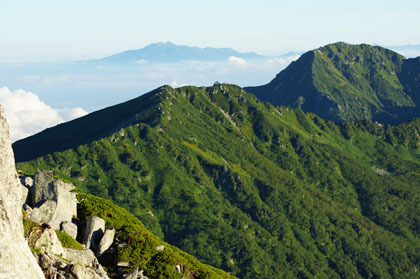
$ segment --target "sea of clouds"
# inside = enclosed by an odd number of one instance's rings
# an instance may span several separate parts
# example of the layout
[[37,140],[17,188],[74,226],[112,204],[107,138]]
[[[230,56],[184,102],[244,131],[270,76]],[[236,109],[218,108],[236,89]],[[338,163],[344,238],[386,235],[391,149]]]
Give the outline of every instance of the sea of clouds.
[[248,61],[238,57],[232,56],[224,61],[184,61],[173,63],[150,63],[144,60],[139,63],[133,63],[129,65],[100,65],[80,63],[0,63],[0,102],[6,110],[12,137],[14,141],[34,134],[44,129],[75,118],[80,117],[90,112],[128,100],[148,92],[162,85],[169,85],[176,88],[185,85],[207,86],[212,85],[215,81],[231,83],[243,86],[259,85],[267,83],[274,78],[276,74],[287,66],[291,61],[296,60],[299,56],[293,56],[282,58],[271,58]]

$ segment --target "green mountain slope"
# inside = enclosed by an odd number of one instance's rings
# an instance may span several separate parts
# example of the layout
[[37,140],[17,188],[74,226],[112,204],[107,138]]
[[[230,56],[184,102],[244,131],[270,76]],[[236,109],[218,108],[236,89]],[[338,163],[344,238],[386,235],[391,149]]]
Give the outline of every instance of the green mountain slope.
[[361,119],[368,119],[382,123],[401,123],[420,116],[420,58],[407,59],[392,51],[381,47],[366,45],[352,45],[344,43],[334,43],[308,52],[280,73],[268,85],[244,88],[253,93],[261,100],[270,102],[276,105],[284,105],[299,108],[305,111],[315,113],[323,118],[337,122]]
[[[61,231],[56,231],[58,237],[64,247],[79,250],[85,248],[82,244],[83,238],[83,234],[81,233],[88,218],[93,215],[102,218],[106,223],[106,228],[114,228],[116,232],[114,244],[102,255],[98,259],[102,266],[106,269],[107,273],[110,278],[124,278],[136,269],[143,270],[143,274],[149,278],[159,278],[163,279],[172,278],[186,278],[190,279],[209,278],[237,278],[223,271],[201,263],[196,259],[190,255],[169,244],[164,242],[147,230],[140,220],[132,214],[120,207],[107,200],[88,194],[77,192],[78,205],[77,206],[78,218],[73,219],[73,222],[77,223],[79,228],[78,242],[66,233]],[[24,214],[23,222],[25,230],[25,237],[29,237],[34,230],[39,229],[43,229],[41,225],[33,222],[29,219],[25,218],[26,210]],[[161,246],[164,249],[156,249]]]
[[[234,85],[218,84],[212,87],[185,87],[174,89],[166,86],[133,100],[64,124],[13,144],[19,169],[31,172],[39,168],[49,168],[75,183],[79,189],[112,200],[135,214],[152,232],[201,260],[243,278],[420,278],[418,271],[420,260],[420,232],[419,221],[420,179],[419,120],[397,126],[384,126],[367,121],[352,122],[337,125],[313,114],[260,102],[253,95]],[[112,126],[95,136],[88,124],[99,125],[104,121],[118,119],[124,114],[124,126],[115,121]],[[35,154],[26,152],[34,145],[41,147]],[[72,142],[72,133],[79,143]],[[79,138],[86,140],[81,145]]]
[[[203,264],[190,255],[160,240],[145,228],[143,224],[133,215],[109,201],[87,194],[78,193],[78,198],[79,202],[78,211],[80,218],[86,220],[88,216],[95,215],[105,219],[107,227],[114,227],[116,230],[116,237],[120,243],[120,246],[116,252],[109,251],[100,259],[102,263],[107,269],[108,273],[114,278],[118,278],[118,272],[117,263],[126,261],[129,265],[124,269],[125,273],[131,272],[137,268],[145,271],[144,275],[149,276],[149,278],[178,278],[182,276],[186,278],[236,278],[224,272]],[[155,248],[164,245],[164,250],[160,251]],[[178,271],[174,268],[178,265],[180,267]]]

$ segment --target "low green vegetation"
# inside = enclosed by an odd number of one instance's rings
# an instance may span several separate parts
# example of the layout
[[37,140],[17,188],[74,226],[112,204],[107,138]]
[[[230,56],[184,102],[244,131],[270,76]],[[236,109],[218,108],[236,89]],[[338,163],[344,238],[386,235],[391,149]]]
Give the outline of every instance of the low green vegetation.
[[39,227],[39,225],[30,220],[31,219],[26,218],[26,211],[23,210],[23,216],[22,220],[24,229],[24,235],[26,239],[29,235],[29,234],[33,229],[34,228]]
[[[93,194],[112,201],[134,214],[138,219],[114,209],[110,202],[84,194],[79,195],[83,212],[78,218],[85,218],[90,214],[105,218],[108,227],[117,227],[117,236],[133,244],[119,252],[118,258],[157,274],[170,274],[178,260],[189,270],[196,270],[191,257],[167,244],[163,254],[155,249],[161,242],[146,230],[204,262],[241,278],[419,278],[420,256],[420,148],[420,121],[416,120],[396,126],[383,125],[364,120],[337,124],[301,110],[263,103],[237,86],[223,84],[210,87],[185,87],[174,89],[166,86],[133,100],[48,130],[14,144],[19,169],[32,174],[38,169],[52,169],[61,177],[73,182],[81,192]],[[96,136],[90,133],[104,122],[114,123]],[[23,153],[32,146],[41,147],[34,153]],[[158,262],[170,263],[166,267],[153,265]],[[115,123],[124,114],[124,122]],[[181,256],[167,256],[175,251]],[[207,270],[200,273],[205,278]],[[77,142],[71,136],[77,134]]]
[[[137,268],[145,271],[145,275],[154,278],[177,278],[181,277],[180,270],[184,278],[234,278],[234,277],[222,271],[201,263],[198,260],[173,246],[160,240],[146,229],[139,219],[124,209],[117,206],[111,202],[88,194],[83,194],[79,193],[77,197],[79,201],[78,208],[79,216],[81,220],[85,220],[90,216],[94,215],[103,218],[106,222],[106,227],[116,229],[116,240],[123,244],[111,259],[108,257],[103,263],[111,277],[117,276],[117,268],[116,263],[121,262],[125,262],[130,265],[123,271],[128,274]],[[61,241],[63,232],[58,232]],[[163,250],[158,250],[157,247],[163,247]],[[179,265],[179,271],[175,268]]]
[[68,248],[79,250],[85,249],[84,248],[84,246],[74,239],[69,235],[65,232],[57,230],[56,229],[56,234],[63,247]]

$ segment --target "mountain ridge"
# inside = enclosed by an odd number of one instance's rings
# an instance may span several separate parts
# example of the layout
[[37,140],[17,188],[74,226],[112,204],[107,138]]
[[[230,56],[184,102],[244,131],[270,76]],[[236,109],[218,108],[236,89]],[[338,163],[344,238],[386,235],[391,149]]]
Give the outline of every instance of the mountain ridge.
[[367,118],[378,122],[395,124],[407,121],[420,116],[419,81],[418,76],[420,72],[420,58],[403,59],[404,57],[390,50],[377,46],[371,46],[366,44],[354,45],[341,42],[332,44],[307,52],[281,72],[269,83],[263,86],[245,87],[245,90],[253,93],[263,101],[269,101],[276,105],[285,105],[293,107],[298,107],[305,111],[313,112],[326,119],[338,122]]
[[[136,118],[140,114],[150,110],[157,109],[157,105],[161,102],[160,94],[163,93],[168,86],[162,86],[150,92],[128,101],[109,107],[93,112],[85,116],[46,129],[27,138],[32,141],[33,146],[28,146],[24,148],[18,148],[15,152],[15,157],[17,161],[22,161],[35,158],[44,154],[58,151],[62,151],[66,149],[71,148],[79,144],[85,144],[102,138],[108,136],[124,127],[135,124],[141,120]],[[55,142],[60,143],[51,150],[51,145],[45,142],[37,143],[39,138],[47,139],[50,138]],[[12,144],[18,147],[23,140],[18,140]],[[77,130],[86,132],[85,134],[76,132]],[[72,132],[68,134],[69,129]],[[122,113],[114,113],[117,111]],[[152,113],[157,111],[149,111]],[[117,119],[114,115],[118,115]]]
[[[420,121],[416,120],[397,126],[385,126],[368,121],[354,121],[337,125],[314,114],[262,102],[236,85],[216,84],[210,87],[187,86],[174,89],[168,86],[153,92],[158,101],[149,105],[144,97],[142,106],[154,108],[139,114],[139,120],[104,137],[57,152],[49,152],[30,161],[17,163],[19,168],[30,173],[39,168],[52,169],[61,176],[75,183],[81,191],[92,193],[111,200],[135,214],[155,235],[195,256],[200,260],[243,278],[269,278],[292,277],[322,278],[383,277],[417,278],[413,266],[420,264],[420,231],[415,223],[420,214],[416,201],[420,196],[418,174],[420,170],[418,144]],[[125,106],[113,107],[113,115],[106,111],[88,116],[99,123],[104,115],[118,119],[119,114],[129,117]],[[62,139],[49,136],[56,134],[53,129],[43,137],[53,147]],[[13,145],[16,151],[32,144],[32,137]],[[88,133],[93,126],[80,129],[75,124],[69,134]],[[136,108],[134,104],[132,115],[136,115]],[[85,117],[80,123],[88,123]]]

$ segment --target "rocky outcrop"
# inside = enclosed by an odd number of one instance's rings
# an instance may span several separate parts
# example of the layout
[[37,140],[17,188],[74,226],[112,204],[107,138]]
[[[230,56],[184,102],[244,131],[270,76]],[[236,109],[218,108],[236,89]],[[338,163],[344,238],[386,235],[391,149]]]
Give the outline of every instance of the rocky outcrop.
[[31,189],[31,199],[33,210],[27,217],[37,223],[46,223],[51,226],[52,229],[59,230],[62,223],[65,222],[71,222],[72,218],[77,215],[77,203],[76,194],[72,190],[76,189],[73,184],[64,182],[53,178],[53,171],[38,171],[35,175],[34,183]]
[[97,256],[99,257],[106,251],[110,248],[114,241],[115,233],[115,229],[107,229],[104,234],[100,242],[98,247]]
[[33,208],[30,213],[28,211],[27,217],[31,220],[36,223],[42,224],[46,223],[47,224],[51,221],[53,217],[57,207],[57,203],[55,201],[51,200],[47,200],[39,207]]
[[65,256],[64,249],[61,244],[54,230],[48,228],[42,227],[44,228],[36,228],[31,231],[29,237],[29,246],[39,251],[43,251],[44,253],[48,253],[64,257]]
[[29,248],[23,234],[22,215],[22,206],[23,188],[19,181],[15,167],[14,156],[12,151],[8,125],[6,121],[4,109],[0,105],[0,278],[4,279],[29,278],[36,279],[41,278],[45,278]]
[[[89,249],[78,250],[72,249],[67,249],[69,248],[65,249],[65,257],[71,264],[83,266],[95,271],[96,276],[100,278],[108,278],[108,277],[102,266],[99,263],[93,252]],[[95,277],[82,277],[85,278],[97,278]]]
[[78,229],[77,225],[71,222],[67,221],[63,222],[62,221],[61,227],[61,231],[65,232],[69,235],[74,239],[78,238],[77,237],[77,233]]
[[[33,185],[30,189],[30,195],[29,199],[34,207],[33,209],[26,204],[24,206],[27,211],[26,217],[36,224],[29,230],[28,242],[29,246],[39,253],[38,261],[45,275],[49,278],[84,279],[109,279],[92,250],[88,249],[77,250],[63,247],[55,231],[59,229],[76,240],[78,227],[72,220],[77,214],[77,203],[76,194],[71,191],[75,188],[73,184],[54,179],[53,172],[49,171],[42,171],[38,170],[34,177]],[[102,237],[105,226],[105,222],[101,218],[95,217],[89,218],[86,234],[93,246],[97,247]],[[107,237],[103,242],[104,249],[107,245],[111,245],[115,232],[109,232]],[[21,178],[21,183],[30,182],[26,179]]]
[[86,222],[86,226],[83,243],[86,247],[91,249],[94,251],[96,251],[101,240],[104,234],[105,228],[105,222],[103,219],[96,216],[90,216]]
[[[107,275],[92,251],[88,249],[78,250],[64,248],[57,236],[55,230],[60,228],[76,239],[77,231],[77,226],[70,221],[77,213],[77,205],[76,194],[71,191],[76,187],[69,183],[53,179],[53,172],[43,171],[38,171],[33,182],[29,177],[22,176],[20,180],[16,172],[7,123],[4,117],[4,110],[0,107],[0,279],[39,279],[46,278],[73,279],[108,279]],[[29,218],[40,225],[33,224],[29,230],[27,241],[24,236],[22,220],[22,207],[24,207]],[[37,252],[37,260],[33,255],[30,248]],[[33,209],[27,204],[29,199]],[[104,240],[104,244],[108,245],[108,241]],[[27,199],[29,193],[31,198]]]
[[143,274],[144,271],[142,270],[139,271],[138,267],[137,269],[136,269],[131,273],[125,277],[123,278],[126,279],[148,279],[148,277],[144,275]]
[[74,279],[108,279],[108,277],[103,270],[99,272],[95,267],[90,266],[86,266],[76,263],[69,262],[53,254],[49,253],[43,253],[39,255],[39,264],[46,274],[47,278]]
[[45,224],[42,226],[31,228],[28,238],[28,242],[29,246],[39,253],[38,260],[39,264],[47,278],[85,279],[109,279],[103,268],[100,264],[92,251],[88,249],[77,250],[77,249],[64,248],[57,236],[56,232]]

